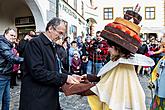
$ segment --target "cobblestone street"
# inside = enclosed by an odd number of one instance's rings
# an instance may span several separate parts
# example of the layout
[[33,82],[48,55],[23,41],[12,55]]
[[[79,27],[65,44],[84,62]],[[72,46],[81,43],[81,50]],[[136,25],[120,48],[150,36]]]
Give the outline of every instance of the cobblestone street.
[[[61,107],[65,110],[90,110],[90,108],[87,102],[87,101],[86,97],[82,97],[77,95],[65,97],[63,93],[60,93],[60,99]],[[16,87],[13,88],[15,89],[11,89],[11,103],[10,107],[11,109],[9,110],[18,110],[19,102],[19,96],[20,90],[20,86],[16,86]],[[148,82],[147,84],[148,78],[145,76],[141,77],[139,77],[141,83],[146,95],[146,105],[148,109],[149,107],[149,106],[151,99],[151,92],[148,88],[147,85],[148,87]],[[19,85],[21,85],[20,82],[19,80]]]

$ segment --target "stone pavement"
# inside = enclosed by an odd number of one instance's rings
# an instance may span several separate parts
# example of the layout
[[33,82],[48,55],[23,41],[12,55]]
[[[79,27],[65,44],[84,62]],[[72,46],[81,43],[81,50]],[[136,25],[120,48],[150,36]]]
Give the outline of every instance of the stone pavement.
[[[63,93],[60,93],[60,99],[61,107],[65,110],[90,110],[90,108],[88,104],[87,99],[86,97],[83,97],[76,95],[66,97]],[[19,102],[19,96],[20,90],[20,86],[17,86],[15,87],[13,88],[15,89],[11,89],[11,99],[10,110],[18,110]],[[151,92],[148,88],[147,85],[148,87],[148,78],[145,76],[141,77],[139,77],[139,79],[145,92],[146,96],[146,105],[148,109],[151,101]],[[20,85],[20,81],[18,82],[19,84]]]
[[147,110],[149,110],[150,104],[152,99],[151,92],[151,91],[148,87],[148,82],[149,78],[146,76],[141,77],[140,75],[139,79],[145,93],[146,97],[146,104]]

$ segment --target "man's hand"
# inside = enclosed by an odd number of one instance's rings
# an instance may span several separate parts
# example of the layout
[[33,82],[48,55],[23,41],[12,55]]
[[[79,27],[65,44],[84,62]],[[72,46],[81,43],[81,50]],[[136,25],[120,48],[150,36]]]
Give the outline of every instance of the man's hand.
[[82,76],[80,76],[75,74],[71,75],[80,82],[83,82],[84,81]]
[[85,75],[82,75],[84,82],[88,83],[89,81],[87,77],[87,74],[83,74]]
[[87,74],[83,74],[82,77],[85,79],[87,79]]
[[24,37],[24,40],[31,40],[33,38],[31,36],[27,35]]
[[79,84],[81,82],[79,80],[74,77],[70,75],[68,75],[67,82],[67,83],[72,84]]

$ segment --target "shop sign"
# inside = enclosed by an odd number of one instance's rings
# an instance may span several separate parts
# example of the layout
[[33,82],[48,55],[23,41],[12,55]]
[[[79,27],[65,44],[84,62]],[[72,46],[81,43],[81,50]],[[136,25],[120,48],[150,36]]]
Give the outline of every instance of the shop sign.
[[25,17],[16,17],[15,20],[15,25],[28,25],[35,24],[35,21],[33,16],[29,16]]
[[73,11],[63,4],[60,4],[59,2],[59,8],[66,12],[67,13],[71,16],[75,18],[76,20],[77,18],[77,16]]

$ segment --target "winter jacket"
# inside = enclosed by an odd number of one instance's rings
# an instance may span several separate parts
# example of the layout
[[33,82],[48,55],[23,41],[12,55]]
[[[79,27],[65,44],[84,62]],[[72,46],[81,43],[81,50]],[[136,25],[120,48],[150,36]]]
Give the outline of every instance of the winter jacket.
[[5,77],[10,78],[10,74],[11,74],[13,68],[13,64],[18,64],[22,62],[23,62],[23,58],[19,57],[14,54],[13,55],[12,48],[13,48],[12,43],[8,41],[5,37],[1,35],[0,38],[0,77]]

